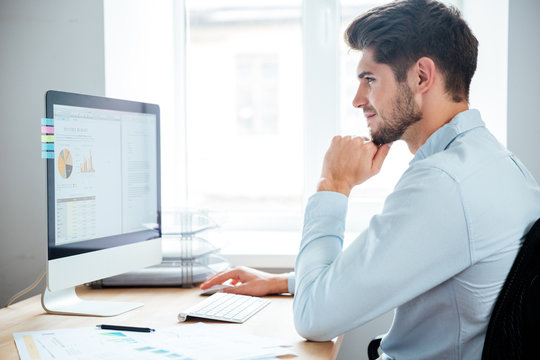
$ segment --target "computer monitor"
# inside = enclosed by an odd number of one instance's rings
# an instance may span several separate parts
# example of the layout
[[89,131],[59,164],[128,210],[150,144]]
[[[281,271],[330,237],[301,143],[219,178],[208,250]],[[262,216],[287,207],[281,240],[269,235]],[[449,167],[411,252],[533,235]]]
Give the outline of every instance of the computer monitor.
[[113,316],[138,307],[143,304],[106,301],[91,301],[80,299],[75,292],[75,286],[141,268],[161,263],[160,150],[159,106],[151,104],[49,90],[46,95],[46,118],[53,119],[54,133],[54,158],[47,160],[48,218],[48,242],[47,285],[42,295],[42,305],[47,312],[59,314],[71,314],[101,316]]

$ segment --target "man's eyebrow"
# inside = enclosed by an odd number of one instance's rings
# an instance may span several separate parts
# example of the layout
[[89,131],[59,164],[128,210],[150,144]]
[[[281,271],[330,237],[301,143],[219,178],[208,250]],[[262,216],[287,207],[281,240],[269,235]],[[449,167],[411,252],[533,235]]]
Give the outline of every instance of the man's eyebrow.
[[358,74],[358,79],[361,79],[367,76],[372,75],[373,75],[373,73],[368,71],[364,71]]

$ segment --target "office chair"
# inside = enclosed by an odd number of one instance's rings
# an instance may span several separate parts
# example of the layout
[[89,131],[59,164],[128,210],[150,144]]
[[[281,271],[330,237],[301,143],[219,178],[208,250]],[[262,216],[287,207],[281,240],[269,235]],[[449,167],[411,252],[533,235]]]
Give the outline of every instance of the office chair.
[[535,358],[534,354],[538,352],[538,343],[540,339],[540,218],[529,231],[508,275],[495,304],[488,326],[482,356],[482,360]]
[[[531,359],[538,355],[538,350],[540,339],[540,218],[535,223],[526,236],[494,305],[488,326],[482,354],[482,360]],[[373,360],[379,358],[378,349],[383,336],[378,336],[371,341],[368,346],[368,359]]]

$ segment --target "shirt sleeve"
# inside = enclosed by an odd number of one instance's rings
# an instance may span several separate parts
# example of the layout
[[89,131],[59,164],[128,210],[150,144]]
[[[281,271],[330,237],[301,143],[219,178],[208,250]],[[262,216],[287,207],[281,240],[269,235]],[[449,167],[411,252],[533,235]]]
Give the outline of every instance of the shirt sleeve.
[[296,280],[295,297],[293,306],[295,325],[299,334],[310,340],[321,341],[329,340],[409,301],[455,275],[470,265],[469,237],[465,211],[463,207],[459,186],[449,175],[438,169],[423,169],[405,172],[392,194],[386,200],[382,213],[373,217],[368,228],[364,231],[344,251],[342,248],[348,199],[343,194],[331,192],[318,192],[310,198],[306,208],[302,241],[295,268]]

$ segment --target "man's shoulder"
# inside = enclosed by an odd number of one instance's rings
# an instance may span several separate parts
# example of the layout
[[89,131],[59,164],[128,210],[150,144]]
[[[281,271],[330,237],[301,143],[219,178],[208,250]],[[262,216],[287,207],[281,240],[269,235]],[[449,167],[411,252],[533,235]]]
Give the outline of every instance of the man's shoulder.
[[459,182],[465,181],[475,175],[485,172],[486,168],[499,166],[500,162],[510,158],[510,154],[506,148],[499,143],[491,134],[483,129],[478,129],[475,131],[458,137],[443,150],[421,160],[411,163],[408,170],[412,172],[433,173],[443,172],[456,181]]

